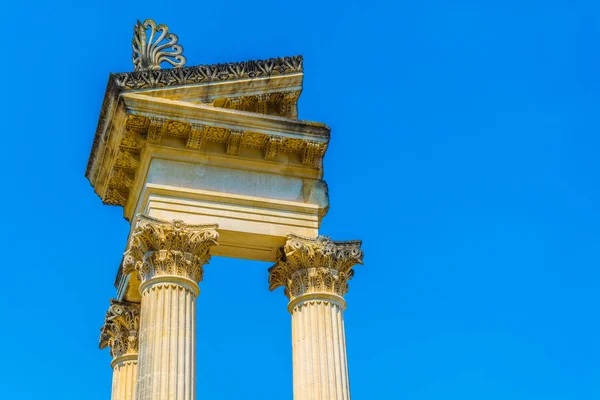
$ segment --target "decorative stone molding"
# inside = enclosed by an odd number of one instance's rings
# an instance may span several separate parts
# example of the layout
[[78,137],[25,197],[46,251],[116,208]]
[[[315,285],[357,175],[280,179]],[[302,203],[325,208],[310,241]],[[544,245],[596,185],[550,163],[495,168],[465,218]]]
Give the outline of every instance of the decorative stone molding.
[[204,104],[214,105],[213,106],[249,112],[256,112],[262,114],[276,115],[289,118],[297,119],[297,104],[301,91],[295,90],[293,91],[286,91],[245,96],[231,97],[224,99],[216,99]]
[[299,97],[301,93],[300,91],[292,91],[288,92],[284,92],[282,102],[281,101],[280,106],[279,115],[285,115],[291,118],[298,118],[297,104]]
[[275,160],[277,156],[279,150],[281,146],[282,138],[273,136],[272,136],[270,137],[269,137],[264,150],[264,158],[267,160]]
[[197,149],[200,147],[203,133],[206,125],[198,124],[190,124],[190,132],[187,140],[186,147],[193,149]]
[[230,132],[227,143],[227,153],[233,155],[237,155],[239,152],[243,135],[244,132],[240,130],[230,130]]
[[[100,113],[99,119],[86,170],[86,177],[91,178],[91,173],[99,173],[98,169],[93,168],[97,157],[102,157],[102,151],[98,152],[98,147],[102,148],[105,144],[107,128],[113,123],[111,117],[118,107],[120,102],[120,93],[125,92],[151,88],[174,87],[189,85],[205,84],[213,82],[235,81],[242,79],[266,79],[273,76],[298,75],[303,74],[303,57],[299,55],[288,57],[230,63],[166,69],[151,69],[110,75]],[[292,113],[290,117],[295,118]]]
[[363,254],[361,247],[361,241],[333,241],[328,237],[322,236],[312,239],[294,235],[288,235],[288,239],[285,245],[280,250],[276,264],[269,269],[269,282],[271,291],[281,286],[285,288],[284,293],[291,300],[309,293],[323,293],[335,295],[342,297],[347,293],[348,287],[347,281],[354,275],[353,266],[357,264],[362,264]]
[[327,148],[327,143],[285,137],[271,136],[262,133],[238,130],[221,127],[211,126],[137,115],[129,115],[125,125],[125,133],[121,140],[113,169],[110,174],[103,199],[104,204],[125,206],[129,198],[131,188],[133,187],[140,163],[140,154],[146,143],[155,144],[160,144],[163,137],[168,136],[185,140],[185,146],[189,149],[197,150],[201,148],[203,142],[219,143],[224,145],[227,154],[238,155],[241,148],[252,148],[262,150],[265,160],[276,160],[279,153],[299,154],[303,165],[314,167],[319,167]]
[[209,252],[211,246],[216,245],[219,236],[217,231],[218,225],[214,224],[200,225],[190,225],[178,220],[168,222],[140,215],[123,262],[124,273],[130,273],[134,270],[138,273],[142,284],[155,277],[164,276],[172,276],[188,279],[196,283],[200,282],[203,277],[203,265],[208,263],[210,256]]
[[147,130],[147,134],[146,136],[148,143],[159,144],[163,133],[168,124],[165,124],[165,120],[158,118],[152,117],[154,118],[149,118],[149,125]]
[[304,148],[303,146],[302,164],[307,165],[316,165],[321,160],[325,153],[326,146],[322,146],[322,144],[318,142],[312,141],[306,141]]
[[303,57],[299,55],[280,58],[273,58],[265,60],[256,60],[241,62],[207,65],[169,69],[158,69],[116,74],[111,75],[116,87],[126,90],[186,85],[213,82],[217,82],[241,79],[256,78],[299,73],[303,72]]
[[99,346],[102,349],[110,346],[111,357],[115,358],[138,353],[138,334],[140,318],[140,304],[112,299],[110,301],[111,305],[106,313],[104,325],[101,329],[100,341]]

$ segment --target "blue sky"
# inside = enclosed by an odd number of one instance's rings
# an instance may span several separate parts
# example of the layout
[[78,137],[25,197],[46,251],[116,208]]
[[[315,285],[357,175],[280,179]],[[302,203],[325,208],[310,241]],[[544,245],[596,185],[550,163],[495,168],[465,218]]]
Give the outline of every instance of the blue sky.
[[[3,282],[0,299],[4,305],[0,339],[4,345],[0,370],[4,398],[60,400],[109,399],[111,383],[110,355],[97,349],[99,327],[114,291],[112,284],[129,229],[120,208],[103,206],[83,176],[109,72],[131,71],[131,35],[136,18],[166,23],[179,37],[190,65],[304,54],[305,60],[304,90],[299,105],[300,118],[325,122],[332,127],[332,139],[324,164],[332,205],[321,232],[338,240],[363,239],[366,265],[358,267],[347,298],[346,331],[353,399],[433,400],[437,399],[586,400],[600,397],[600,326],[597,296],[600,284],[600,164],[598,160],[600,89],[600,6],[591,1],[424,1],[384,2],[152,2],[14,2],[3,6],[5,36],[2,112],[3,229]],[[215,258],[205,269],[198,306],[198,399],[291,399],[290,319],[282,291],[268,292],[267,263]]]

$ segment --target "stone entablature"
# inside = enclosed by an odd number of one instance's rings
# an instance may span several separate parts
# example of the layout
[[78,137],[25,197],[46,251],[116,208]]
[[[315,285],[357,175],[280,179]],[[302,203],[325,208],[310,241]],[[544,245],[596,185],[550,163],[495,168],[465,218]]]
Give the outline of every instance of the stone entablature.
[[[302,88],[303,66],[303,56],[286,57],[243,62],[165,69],[146,70],[114,74],[110,74],[86,171],[86,177],[92,181],[93,177],[91,173],[97,158],[102,156],[102,147],[108,139],[116,110],[119,106],[121,93],[141,93],[174,99],[185,99],[196,103],[211,104],[218,99],[231,99],[229,108],[234,108],[239,101],[240,105],[244,97],[254,97],[269,94],[269,101],[275,101],[270,97],[272,92],[283,99],[294,100],[293,105],[286,105],[283,110],[294,108]],[[293,116],[294,111],[289,110],[289,117],[298,118]]]
[[[178,144],[190,150],[198,150],[209,142],[223,144],[223,152],[232,156],[238,156],[242,148],[258,149],[262,152],[264,160],[276,162],[278,153],[297,154],[302,165],[313,167],[321,163],[327,147],[327,141],[303,139],[296,137],[269,134],[196,123],[184,122],[155,117],[148,117],[137,115],[129,115],[125,124],[125,129],[118,148],[114,153],[114,160],[110,171],[100,175],[96,183],[97,187],[105,187],[102,197],[104,204],[126,206],[129,199],[130,191],[135,181],[140,165],[140,156],[146,144],[164,145],[164,138],[171,138],[180,139]],[[177,147],[177,143],[170,142],[170,147]]]
[[[127,207],[131,199],[137,200],[138,190],[131,196],[132,190],[140,174],[140,167],[144,149],[149,145],[170,149],[182,149],[193,154],[197,152],[252,160],[258,157],[256,153],[245,149],[257,150],[264,161],[270,163],[257,168],[272,172],[271,162],[286,164],[285,175],[293,174],[303,178],[320,179],[322,175],[322,160],[328,145],[331,130],[324,124],[297,120],[297,101],[301,91],[302,73],[297,71],[296,75],[285,75],[260,81],[265,75],[256,75],[251,85],[246,81],[226,81],[217,87],[209,86],[162,86],[153,90],[111,91],[109,84],[86,174],[97,193],[106,204]],[[173,70],[138,71],[131,74],[152,74]],[[131,219],[134,205],[125,210],[126,218]],[[216,148],[210,143],[217,143],[223,147]],[[268,115],[274,113],[285,115]]]

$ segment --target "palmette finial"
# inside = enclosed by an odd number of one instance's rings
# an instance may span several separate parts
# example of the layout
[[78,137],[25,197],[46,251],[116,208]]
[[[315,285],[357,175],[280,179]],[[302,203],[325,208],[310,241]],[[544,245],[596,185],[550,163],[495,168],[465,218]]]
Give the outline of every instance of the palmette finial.
[[163,62],[167,62],[175,67],[182,67],[186,64],[186,59],[183,55],[183,47],[177,44],[178,40],[177,34],[169,33],[167,25],[162,24],[157,26],[154,20],[148,19],[142,23],[138,20],[134,28],[134,36],[132,40],[132,48],[133,52],[132,59],[135,71],[160,69]]

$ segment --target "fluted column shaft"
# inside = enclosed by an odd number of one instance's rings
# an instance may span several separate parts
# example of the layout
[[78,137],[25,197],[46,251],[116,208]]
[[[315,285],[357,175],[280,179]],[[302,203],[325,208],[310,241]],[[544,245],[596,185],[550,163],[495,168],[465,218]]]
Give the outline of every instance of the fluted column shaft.
[[348,281],[353,275],[353,266],[362,261],[361,241],[335,242],[329,238],[321,236],[311,239],[289,234],[286,244],[280,250],[276,264],[269,269],[270,290],[283,286],[284,292],[289,299],[288,310],[292,316],[293,388],[294,400],[350,400],[350,392],[344,320],[345,301],[343,297],[348,289]]
[[135,393],[138,369],[138,354],[131,354],[115,359],[112,363],[113,370],[112,393],[111,400],[135,400]]
[[188,225],[180,221],[166,222],[143,216],[138,216],[138,221],[123,263],[124,273],[136,273],[140,276],[141,309],[140,320],[139,367],[136,391],[136,400],[196,400],[196,367],[195,363],[196,349],[196,298],[199,293],[198,283],[203,279],[203,267],[210,258],[209,249],[218,240],[217,225]]
[[137,400],[194,400],[196,395],[195,391],[196,371],[195,363],[196,335],[195,317],[196,299],[199,289],[195,282],[175,277],[162,276],[147,283],[142,293],[139,358],[140,362]]
[[345,303],[343,299],[330,296],[312,294],[290,301],[289,310],[292,316],[293,387],[294,400],[350,400],[350,391],[347,360],[344,321],[344,313]]

